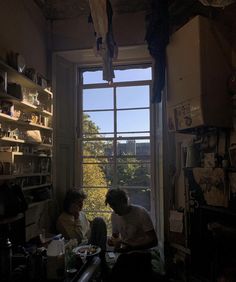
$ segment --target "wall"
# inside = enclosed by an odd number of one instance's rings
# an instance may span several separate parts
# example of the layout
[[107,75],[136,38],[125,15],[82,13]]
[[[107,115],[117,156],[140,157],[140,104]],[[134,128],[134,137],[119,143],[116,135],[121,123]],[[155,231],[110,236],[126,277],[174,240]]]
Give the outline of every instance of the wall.
[[12,51],[20,53],[25,59],[27,65],[36,69],[40,73],[46,76],[47,72],[47,30],[46,21],[39,9],[32,0],[11,0],[3,1],[0,1],[0,55],[1,59],[5,60],[7,52]]
[[[88,23],[88,17],[86,16],[79,17],[81,18],[62,20],[54,21],[51,26],[53,34],[52,39],[51,45],[53,50],[56,51],[70,50],[81,49],[93,48],[95,41],[93,26],[91,23]],[[113,15],[113,32],[115,40],[118,46],[122,46],[137,45],[144,44],[145,32],[145,12],[139,12],[137,13],[132,13],[132,18],[129,14]]]

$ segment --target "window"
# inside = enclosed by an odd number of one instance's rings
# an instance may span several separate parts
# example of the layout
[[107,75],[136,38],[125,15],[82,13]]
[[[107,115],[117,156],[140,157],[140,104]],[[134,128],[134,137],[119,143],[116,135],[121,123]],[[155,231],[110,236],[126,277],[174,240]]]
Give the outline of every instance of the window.
[[88,195],[84,208],[91,219],[95,216],[100,215],[106,219],[110,218],[110,208],[104,206],[105,195],[108,188],[124,188],[128,192],[131,202],[135,204],[139,204],[150,210],[151,172],[151,162],[150,103],[151,75],[152,71],[150,66],[134,67],[115,69],[115,77],[114,82],[110,85],[102,80],[102,70],[87,69],[80,71],[80,88],[79,105],[80,134],[78,139],[79,147],[79,170],[80,184]]

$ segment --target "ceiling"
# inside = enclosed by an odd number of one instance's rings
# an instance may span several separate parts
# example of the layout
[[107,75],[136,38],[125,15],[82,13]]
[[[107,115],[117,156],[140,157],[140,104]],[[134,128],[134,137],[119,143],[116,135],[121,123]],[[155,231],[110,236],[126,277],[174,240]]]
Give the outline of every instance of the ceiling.
[[[88,0],[34,0],[37,4],[42,10],[44,15],[48,19],[57,20],[62,19],[66,19],[79,17],[85,15],[90,15],[90,10]],[[151,0],[110,0],[113,9],[113,13],[121,14],[122,13],[128,13],[141,11],[145,11],[150,9],[151,4]]]
[[[185,23],[188,19],[197,14],[198,14],[210,17],[217,17],[226,24],[231,32],[232,38],[236,38],[236,1],[232,4],[229,5],[224,8],[219,8],[203,5],[200,0],[166,0],[169,4],[169,16],[170,28],[174,27],[178,27]],[[33,0],[41,9],[43,14],[47,20],[62,20],[76,18],[83,16],[89,16],[90,12],[89,4],[89,0]],[[116,14],[140,12],[143,11],[150,14],[152,0],[110,0],[114,15]],[[230,0],[215,1],[216,2],[222,2],[226,3]],[[212,0],[204,0],[203,2],[215,2]]]

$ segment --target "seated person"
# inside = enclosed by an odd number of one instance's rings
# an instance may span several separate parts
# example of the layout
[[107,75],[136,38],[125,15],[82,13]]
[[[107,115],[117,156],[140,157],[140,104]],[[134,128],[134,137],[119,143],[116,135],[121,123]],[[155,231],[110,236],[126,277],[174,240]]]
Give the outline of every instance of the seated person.
[[[161,264],[159,252],[156,248],[158,244],[157,236],[150,216],[147,210],[141,206],[130,204],[128,196],[124,190],[118,189],[110,189],[106,195],[105,204],[108,204],[114,210],[111,216],[112,228],[112,237],[108,239],[108,244],[115,247],[115,251],[121,252],[111,272],[110,280],[111,282],[126,281],[134,281],[139,282],[151,281],[157,277],[153,278],[154,268],[156,268],[161,271]],[[155,260],[154,264],[159,265],[157,267],[153,265],[153,260]]]
[[115,250],[123,251],[136,250],[146,249],[157,246],[158,242],[157,236],[150,216],[148,212],[144,207],[136,205],[130,204],[127,193],[123,190],[119,189],[110,189],[106,195],[105,204],[110,206],[114,210],[111,216],[112,228],[112,237],[108,240],[108,244],[115,247]]
[[57,231],[63,235],[66,240],[73,239],[77,239],[78,244],[91,244],[95,245],[100,246],[103,251],[106,250],[107,230],[105,221],[101,218],[97,217],[91,222],[87,219],[86,214],[82,211],[83,203],[87,196],[82,189],[74,189],[68,191],[65,196],[64,201],[64,210],[60,215],[57,220],[56,227]]

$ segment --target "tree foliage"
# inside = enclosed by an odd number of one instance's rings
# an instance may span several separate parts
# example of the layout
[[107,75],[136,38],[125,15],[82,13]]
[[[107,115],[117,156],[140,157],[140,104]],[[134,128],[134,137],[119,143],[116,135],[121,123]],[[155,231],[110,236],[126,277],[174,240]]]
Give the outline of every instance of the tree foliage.
[[[83,142],[83,154],[84,158],[83,169],[83,186],[88,196],[85,202],[84,209],[87,210],[88,218],[92,220],[95,216],[102,215],[105,220],[109,223],[110,213],[109,215],[110,208],[106,206],[104,202],[106,193],[109,186],[139,186],[150,187],[150,172],[148,169],[147,165],[137,158],[124,155],[117,159],[118,163],[116,168],[117,178],[117,183],[114,183],[114,169],[112,165],[112,156],[102,159],[96,156],[106,156],[106,150],[112,151],[112,143],[108,143],[111,141],[104,141],[99,131],[100,130],[90,118],[90,116],[86,114],[83,118],[83,137],[85,138]],[[98,213],[98,211],[103,211],[103,213]]]

